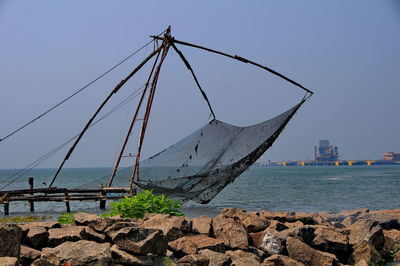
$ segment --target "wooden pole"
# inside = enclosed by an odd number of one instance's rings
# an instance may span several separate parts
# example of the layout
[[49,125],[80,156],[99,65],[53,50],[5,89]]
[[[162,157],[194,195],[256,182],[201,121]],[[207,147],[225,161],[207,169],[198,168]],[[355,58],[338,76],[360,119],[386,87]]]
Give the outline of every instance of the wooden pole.
[[[100,199],[99,209],[100,208],[102,210],[104,210],[106,206],[106,200],[104,199]],[[101,193],[102,194],[100,195],[105,197],[106,196],[106,192],[104,191],[102,191]]]
[[[29,189],[33,189],[34,187],[34,179],[33,177],[29,177],[28,181],[29,185]],[[34,212],[34,200],[30,200],[29,203],[30,208],[30,212]],[[31,193],[29,194],[32,196],[35,194]]]
[[5,202],[3,203],[4,205],[4,215],[9,215],[9,202]]
[[70,205],[68,193],[66,191],[64,194],[64,199],[66,206],[66,211],[68,212],[72,211],[70,209]]

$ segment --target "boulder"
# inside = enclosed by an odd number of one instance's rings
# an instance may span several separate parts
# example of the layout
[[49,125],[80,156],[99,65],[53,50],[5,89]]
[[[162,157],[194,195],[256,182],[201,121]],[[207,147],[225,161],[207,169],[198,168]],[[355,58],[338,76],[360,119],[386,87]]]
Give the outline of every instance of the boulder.
[[279,254],[280,253],[284,250],[285,238],[280,232],[272,230],[268,230],[265,234],[262,239],[261,245],[259,247],[269,255]]
[[229,266],[231,263],[231,257],[228,255],[210,250],[211,249],[204,249],[199,251],[199,254],[206,256],[209,258],[209,265],[216,266]]
[[293,237],[298,239],[303,242],[309,245],[312,241],[313,240],[315,235],[314,236],[315,227],[307,225],[306,226],[288,229],[284,230],[280,232],[283,237],[285,238],[289,237]]
[[77,225],[88,225],[92,223],[101,217],[98,216],[98,215],[86,213],[84,212],[79,212],[75,214],[74,215],[74,220]]
[[213,219],[212,224],[215,237],[224,241],[225,245],[226,246],[233,249],[247,249],[249,245],[248,240],[248,235],[246,230],[242,224],[236,221],[231,218],[226,218],[221,215],[219,215]]
[[46,228],[39,226],[30,226],[25,239],[24,242],[28,243],[33,247],[37,249],[41,249],[43,247],[47,244],[47,239],[49,235],[49,233],[46,229]]
[[[299,221],[295,221],[297,222],[285,222],[284,224],[287,228],[285,229],[289,229],[298,227],[302,227],[304,226],[303,222]],[[283,230],[285,230],[284,228]]]
[[297,219],[295,212],[272,212],[265,210],[259,215],[266,220],[277,220],[283,223],[286,222],[295,222]]
[[44,227],[46,230],[54,228],[61,228],[61,224],[59,222],[55,221],[43,221],[41,222],[33,222],[22,225],[21,226],[22,230],[27,229],[29,229],[29,227]]
[[92,228],[88,226],[85,226],[83,231],[80,234],[81,238],[85,240],[95,241],[96,242],[101,243],[105,242],[106,236],[97,232]]
[[14,224],[10,224],[0,223],[0,257],[17,257],[17,259],[20,255],[20,251],[21,241],[22,231],[20,227]]
[[387,229],[400,229],[400,212],[395,211],[391,210],[386,210],[388,211],[379,211],[381,212],[376,211],[367,213],[362,213],[356,218],[360,219],[372,221],[377,222],[382,228]]
[[344,235],[333,230],[333,228],[317,228],[314,233],[316,237],[312,240],[311,245],[312,247],[318,250],[334,254],[338,257],[340,261],[344,262],[347,261],[350,252],[350,248],[348,242],[348,238]]
[[263,261],[262,266],[304,266],[306,265],[296,260],[286,256],[275,254],[277,255],[273,255],[267,258]]
[[202,235],[196,235],[192,236],[185,236],[169,243],[169,248],[173,251],[175,255],[179,257],[188,254],[194,254],[199,252],[197,251],[204,249],[208,249],[214,251],[223,253],[225,250],[224,241],[218,239],[212,238]]
[[[38,259],[34,261],[30,266],[59,266],[46,260],[40,259]],[[64,266],[71,266],[70,263],[66,263],[64,264],[62,265]]]
[[149,254],[144,256],[133,255],[119,248],[116,244],[111,247],[112,256],[114,263],[124,265],[137,265],[144,266],[159,265],[163,265],[164,261],[164,257],[162,256],[153,255]]
[[282,223],[277,220],[272,220],[272,222],[271,220],[267,229],[275,230],[278,231],[282,231],[290,228],[286,225],[287,224]]
[[232,261],[232,265],[238,266],[261,265],[261,260],[259,257],[252,253],[243,251],[244,250],[230,250],[225,252],[225,254],[231,257]]
[[178,265],[180,264],[184,264],[200,266],[205,266],[212,265],[214,264],[210,264],[210,258],[205,255],[199,254],[189,254],[191,255],[187,255],[181,258],[177,261]]
[[308,266],[327,266],[338,265],[339,263],[335,256],[335,255],[329,253],[323,252],[316,250],[305,244],[296,238],[292,237],[288,237],[286,241],[286,246],[288,253],[291,258],[301,262]]
[[248,232],[258,232],[263,230],[269,226],[271,222],[261,217],[258,212],[253,212],[251,213],[247,213],[242,219],[241,217],[241,222]]
[[102,232],[112,239],[118,231],[124,228],[131,227],[138,227],[138,224],[137,224],[133,222],[118,222],[111,225],[111,226],[106,229]]
[[382,228],[378,224],[378,222],[367,220],[359,220],[349,227],[350,232],[349,237],[349,244],[354,246],[361,243],[365,241],[371,244],[380,251],[384,245],[384,237]]
[[354,251],[351,255],[349,259],[350,264],[355,264],[360,262],[364,260],[365,261],[369,262],[378,263],[382,260],[380,255],[371,243],[366,242],[368,241],[364,241],[360,243],[359,243],[354,246]]
[[392,250],[397,247],[400,247],[400,230],[383,230],[384,237],[385,241],[384,245],[384,249],[388,250]]
[[90,221],[88,224],[91,227],[96,231],[101,233],[106,229],[112,225],[118,222],[127,221],[129,221],[129,219],[116,218],[104,217],[100,217],[95,220]]
[[313,214],[305,212],[300,212],[295,214],[295,219],[296,221],[300,221],[304,224],[308,224],[309,225],[313,224],[314,220],[313,222]]
[[14,257],[0,257],[0,265],[3,266],[20,266],[19,261],[18,263],[18,258]]
[[340,212],[339,214],[346,217],[350,216],[353,217],[357,218],[360,214],[364,213],[368,213],[369,211],[369,209],[367,208],[358,208],[360,209],[349,210],[345,210]]
[[[89,265],[104,266],[113,265],[111,254],[110,245],[109,243],[98,243],[90,241],[85,240],[81,240],[77,242],[65,242],[54,248],[44,248],[41,255],[41,261],[46,261],[53,264],[57,265],[61,265],[69,263],[74,266],[85,266]],[[46,265],[37,263],[34,265]]]
[[317,212],[313,214],[313,224],[322,225],[331,225],[335,223],[339,223],[343,221],[346,217],[344,215],[332,213],[324,212]]
[[41,256],[41,252],[35,249],[23,245],[21,246],[20,257],[24,265],[30,265],[30,264]]
[[200,234],[208,236],[210,236],[210,235],[212,231],[212,220],[210,217],[206,216],[199,216],[201,217],[194,218],[190,221],[192,221],[192,233],[196,234]]
[[113,237],[112,240],[120,249],[136,254],[142,255],[146,255],[150,253],[154,254],[165,255],[167,248],[167,242],[161,230],[140,228],[138,227],[128,227],[120,229]]
[[362,260],[357,263],[353,265],[355,266],[370,266],[370,265],[367,261],[363,260]]
[[65,242],[70,241],[77,241],[82,240],[81,233],[84,231],[85,227],[83,226],[72,226],[68,227],[58,228],[53,229],[49,229],[48,242],[48,246],[53,247],[55,247]]
[[173,216],[166,214],[151,214],[153,215],[148,215],[142,225],[143,228],[154,229],[162,230],[167,241],[172,241],[184,236],[184,234],[191,231],[191,224],[190,220],[186,219],[185,217],[179,216]]

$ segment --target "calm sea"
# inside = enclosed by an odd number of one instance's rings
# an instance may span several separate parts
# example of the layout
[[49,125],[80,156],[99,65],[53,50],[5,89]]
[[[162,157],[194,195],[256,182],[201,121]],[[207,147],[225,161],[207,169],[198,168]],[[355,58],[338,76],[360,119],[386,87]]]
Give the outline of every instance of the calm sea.
[[[206,205],[202,205],[189,202],[185,204],[184,212],[189,216],[208,215],[215,215],[223,207],[236,207],[248,210],[260,210],[265,209],[275,211],[281,210],[314,212],[319,211],[337,211],[364,207],[372,209],[383,209],[400,208],[400,166],[394,166],[306,167],[297,166],[293,167],[272,167],[254,166],[241,175],[235,182],[229,185],[210,203]],[[105,184],[111,170],[107,168],[86,168],[84,169],[65,169],[55,185],[60,187],[64,186],[73,187],[99,187],[101,183]],[[61,203],[44,203],[40,202],[35,205],[35,215],[49,215],[56,216],[60,213],[65,212],[65,206]],[[28,175],[35,177],[35,187],[45,187],[54,173],[54,169],[36,169]],[[98,213],[98,203],[90,202],[71,202],[71,209]],[[20,202],[10,204],[10,211],[12,215],[29,214],[28,203]],[[23,176],[20,181],[7,188],[27,188],[27,176]],[[0,170],[0,181],[8,177],[18,170]],[[6,183],[0,183],[2,186]]]

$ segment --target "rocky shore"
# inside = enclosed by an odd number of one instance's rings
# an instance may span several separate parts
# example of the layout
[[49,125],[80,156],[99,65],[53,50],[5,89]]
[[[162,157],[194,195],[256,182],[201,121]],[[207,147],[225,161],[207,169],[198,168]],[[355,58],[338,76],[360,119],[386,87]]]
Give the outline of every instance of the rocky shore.
[[[67,266],[92,265],[233,265],[239,266],[260,265],[291,265],[313,265],[317,266],[334,265],[383,265],[388,261],[400,261],[400,209],[376,211],[365,209],[352,210],[334,214],[325,212],[309,213],[279,212],[247,212],[239,209],[231,208],[224,210],[213,219],[203,216],[191,219],[161,214],[149,214],[142,220],[117,217],[107,218],[85,213],[77,213],[74,217],[74,223],[62,226],[57,222],[34,222],[23,225],[7,224],[0,224],[0,265],[31,265],[42,266],[63,265]],[[395,263],[387,265],[400,265]]]

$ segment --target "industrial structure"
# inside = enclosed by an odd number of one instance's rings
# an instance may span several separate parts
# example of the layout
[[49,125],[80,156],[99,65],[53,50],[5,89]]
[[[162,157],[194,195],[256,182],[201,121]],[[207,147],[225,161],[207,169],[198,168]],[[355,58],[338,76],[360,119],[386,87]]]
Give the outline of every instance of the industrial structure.
[[386,161],[400,161],[400,153],[389,152],[384,154],[384,158],[382,158]]
[[331,145],[330,146],[329,140],[320,140],[319,142],[319,146],[318,149],[316,145],[314,148],[315,152],[315,161],[322,162],[330,162],[337,161],[338,159],[338,148]]

